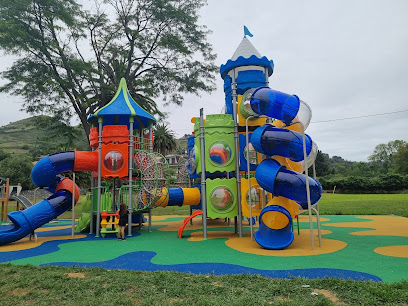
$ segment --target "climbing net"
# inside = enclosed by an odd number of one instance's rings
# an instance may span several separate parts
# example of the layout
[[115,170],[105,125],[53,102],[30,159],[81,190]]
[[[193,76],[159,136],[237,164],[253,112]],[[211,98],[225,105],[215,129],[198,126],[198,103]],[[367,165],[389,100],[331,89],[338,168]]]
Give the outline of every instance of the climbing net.
[[137,183],[135,183],[136,188],[132,190],[133,197],[132,199],[134,211],[141,211],[158,206],[164,201],[167,195],[167,186],[169,171],[168,165],[166,160],[160,153],[152,153],[142,150],[135,150],[134,157],[134,171]]

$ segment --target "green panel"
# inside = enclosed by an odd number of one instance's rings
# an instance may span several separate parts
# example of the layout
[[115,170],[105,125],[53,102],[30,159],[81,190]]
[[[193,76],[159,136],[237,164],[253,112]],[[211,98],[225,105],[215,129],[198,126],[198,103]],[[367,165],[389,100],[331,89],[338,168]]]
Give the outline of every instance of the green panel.
[[93,212],[96,212],[97,210],[97,200],[98,190],[96,187],[92,190],[93,194],[93,202],[92,200],[93,204],[92,202],[93,208]]
[[[111,192],[106,191],[109,189],[106,187],[102,187],[101,192],[101,212],[104,210],[111,211],[112,207],[112,196]],[[97,202],[98,188],[94,188],[93,193],[93,212],[97,212]]]
[[199,174],[201,173],[201,150],[200,131],[200,119],[198,116],[195,120],[194,128],[195,140],[194,138],[195,142],[194,148],[195,154],[196,169],[196,173]]
[[102,227],[100,232],[102,237],[105,238],[106,234],[113,234],[118,235],[118,228],[117,228],[113,230],[108,229],[104,228],[103,229]]
[[213,173],[217,171],[226,172],[234,171],[236,167],[235,162],[234,126],[232,115],[228,114],[217,114],[213,115],[207,115],[205,126],[205,153],[206,171]]
[[206,194],[207,212],[207,216],[213,219],[218,218],[232,218],[238,215],[237,194],[237,188],[236,177],[231,179],[206,179]]

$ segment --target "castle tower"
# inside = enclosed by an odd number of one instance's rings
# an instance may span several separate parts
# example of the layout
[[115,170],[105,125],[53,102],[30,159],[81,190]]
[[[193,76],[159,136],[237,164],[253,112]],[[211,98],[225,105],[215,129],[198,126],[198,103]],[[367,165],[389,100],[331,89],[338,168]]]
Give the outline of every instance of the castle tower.
[[273,74],[274,66],[273,60],[269,60],[266,56],[262,56],[245,35],[231,58],[225,64],[220,66],[220,72],[221,76],[224,81],[225,102],[226,106],[226,113],[233,114],[232,98],[232,81],[235,73],[236,90],[237,95],[241,95],[251,88],[255,88],[269,85],[268,78]]

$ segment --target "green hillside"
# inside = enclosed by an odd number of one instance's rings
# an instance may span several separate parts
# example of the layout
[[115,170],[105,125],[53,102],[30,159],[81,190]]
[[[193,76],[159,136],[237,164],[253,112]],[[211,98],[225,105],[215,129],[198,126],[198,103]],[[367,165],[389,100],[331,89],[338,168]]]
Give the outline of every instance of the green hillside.
[[[10,124],[0,127],[0,150],[13,154],[30,154],[34,159],[39,156],[69,149],[65,147],[67,140],[64,136],[53,137],[51,134],[55,134],[54,127],[49,125],[42,128],[37,124],[41,119],[50,120],[50,117],[42,116],[36,116],[10,123]],[[74,148],[80,150],[89,150],[89,146],[84,132],[81,126],[74,127],[76,131],[76,138]],[[187,140],[190,135],[187,134],[177,140],[176,138],[177,148],[172,154],[186,154],[187,150]]]
[[[43,116],[41,117],[33,117],[17,121],[4,126],[0,127],[0,148],[6,152],[14,154],[29,154],[34,156],[54,152],[51,150],[59,150],[59,148],[63,148],[67,140],[64,136],[59,137],[53,136],[50,130],[54,127],[44,127],[40,128],[36,123],[42,119],[51,119],[48,117]],[[83,128],[79,126],[74,128],[77,130],[77,135],[76,140],[78,143],[77,149],[87,150],[88,146],[89,148]]]
[[187,141],[188,143],[188,138],[193,135],[187,134],[184,135],[184,136],[177,139],[176,138],[177,147],[176,151],[171,153],[182,154],[187,154],[188,150]]

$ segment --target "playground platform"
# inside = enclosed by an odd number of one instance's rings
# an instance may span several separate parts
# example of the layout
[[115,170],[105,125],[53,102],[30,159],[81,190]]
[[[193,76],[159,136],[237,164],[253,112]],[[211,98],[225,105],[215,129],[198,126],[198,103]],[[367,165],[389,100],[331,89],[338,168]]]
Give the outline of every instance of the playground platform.
[[[118,240],[115,235],[108,235],[104,238],[82,233],[71,236],[71,220],[61,220],[57,223],[48,224],[35,231],[38,236],[37,242],[30,241],[28,237],[8,245],[0,246],[0,263],[24,264],[93,267],[147,271],[165,270],[201,274],[256,274],[273,278],[323,278],[327,277],[390,282],[408,279],[408,218],[393,216],[336,216],[321,216],[322,246],[319,246],[316,229],[314,238],[315,250],[311,250],[309,219],[305,216],[299,216],[300,236],[294,228],[295,237],[294,242],[284,250],[263,250],[255,241],[251,241],[249,225],[245,222],[243,238],[238,238],[233,223],[229,224],[222,219],[208,220],[208,239],[204,240],[200,217],[193,220],[193,225],[188,224],[184,230],[182,239],[178,239],[178,230],[186,216],[152,216],[152,232],[148,231],[147,225],[140,228],[135,226],[130,237],[125,241]],[[0,230],[7,229],[8,224],[2,223]]]

